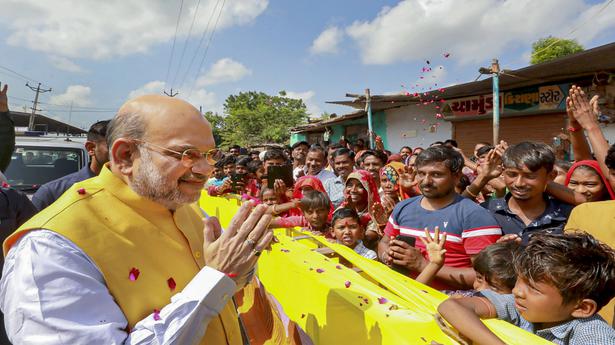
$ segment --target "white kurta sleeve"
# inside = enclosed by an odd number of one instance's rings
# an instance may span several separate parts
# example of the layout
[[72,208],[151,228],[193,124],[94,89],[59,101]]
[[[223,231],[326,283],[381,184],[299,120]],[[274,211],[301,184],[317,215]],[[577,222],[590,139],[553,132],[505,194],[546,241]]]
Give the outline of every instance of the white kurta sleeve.
[[73,243],[59,234],[46,230],[37,230],[27,234],[14,245],[7,255],[0,284],[0,306],[5,316],[5,325],[9,339],[14,344],[194,344],[200,341],[210,320],[215,317],[229,301],[236,289],[236,284],[222,273],[207,267],[203,268],[182,291],[173,296],[169,304],[160,311],[159,320],[150,315],[136,324],[130,334],[126,332],[127,320],[106,287],[102,274],[91,259]]

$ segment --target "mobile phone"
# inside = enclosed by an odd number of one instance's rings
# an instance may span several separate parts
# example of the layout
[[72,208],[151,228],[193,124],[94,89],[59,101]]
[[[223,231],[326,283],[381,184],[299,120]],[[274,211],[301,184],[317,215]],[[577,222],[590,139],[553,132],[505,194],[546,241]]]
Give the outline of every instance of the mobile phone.
[[286,187],[292,187],[294,183],[293,172],[292,165],[285,165],[281,166],[269,166],[267,170],[267,182],[268,188],[274,189],[275,181],[279,179],[283,181]]
[[416,238],[411,236],[398,235],[394,238],[397,240],[402,241],[408,244],[409,246],[414,247],[416,243]]
[[[411,236],[397,235],[394,240],[397,240],[402,241],[408,244],[409,246],[414,247],[416,242],[416,238]],[[407,275],[408,275],[410,271],[405,267],[393,264],[391,268],[396,271],[402,274]]]
[[[232,185],[231,183],[231,188],[233,192],[237,193],[241,190],[240,189],[239,183],[243,183],[243,182],[245,178],[246,174],[243,174],[231,173],[231,179]],[[240,186],[243,187],[243,186],[244,185]]]

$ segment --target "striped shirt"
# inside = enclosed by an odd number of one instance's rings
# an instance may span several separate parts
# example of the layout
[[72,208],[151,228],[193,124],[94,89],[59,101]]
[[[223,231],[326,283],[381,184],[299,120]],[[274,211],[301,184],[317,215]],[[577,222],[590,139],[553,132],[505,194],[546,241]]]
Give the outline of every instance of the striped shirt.
[[[463,268],[472,267],[471,256],[477,254],[485,247],[495,242],[502,234],[501,228],[495,219],[487,210],[470,200],[459,196],[450,204],[438,210],[426,210],[421,205],[422,195],[399,202],[392,213],[384,233],[389,236],[403,235],[417,238],[415,246],[420,249],[424,257],[429,259],[424,245],[418,238],[424,236],[424,229],[428,228],[432,234],[437,225],[441,232],[447,232],[447,239],[445,245],[446,253],[444,265],[452,267]],[[451,289],[440,282],[434,282],[434,287],[438,289]]]

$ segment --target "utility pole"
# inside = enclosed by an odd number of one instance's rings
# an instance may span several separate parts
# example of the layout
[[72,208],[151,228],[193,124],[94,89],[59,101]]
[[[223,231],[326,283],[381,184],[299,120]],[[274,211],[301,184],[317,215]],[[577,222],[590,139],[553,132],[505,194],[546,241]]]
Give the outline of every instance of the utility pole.
[[493,89],[493,145],[497,145],[499,142],[500,112],[499,91],[499,77],[500,69],[498,59],[493,59],[492,62],[491,69]]
[[51,92],[52,90],[51,88],[47,89],[41,89],[41,83],[39,82],[37,87],[35,88],[27,83],[26,82],[26,86],[30,88],[31,90],[36,92],[35,99],[33,103],[32,112],[30,116],[29,121],[28,130],[33,131],[34,129],[34,124],[38,103],[39,95],[40,93]]
[[370,90],[369,88],[365,90],[366,103],[365,110],[367,114],[368,122],[368,123],[369,145],[370,149],[374,149],[374,136],[372,124],[371,98]]
[[180,92],[177,92],[173,93],[173,89],[171,87],[170,92],[171,93],[167,93],[166,90],[163,90],[163,93],[168,96],[171,97],[175,97]]
[[72,116],[73,105],[74,101],[71,101],[69,112],[69,119],[67,125],[67,141],[70,134],[69,127],[71,122]]

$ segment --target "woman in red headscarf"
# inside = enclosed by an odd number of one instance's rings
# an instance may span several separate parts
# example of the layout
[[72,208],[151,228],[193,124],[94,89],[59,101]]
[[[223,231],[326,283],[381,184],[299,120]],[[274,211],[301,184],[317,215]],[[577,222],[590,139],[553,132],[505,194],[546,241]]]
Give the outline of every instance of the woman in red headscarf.
[[594,160],[584,160],[575,163],[569,170],[566,176],[565,185],[577,193],[584,195],[588,202],[610,200],[615,200],[615,195],[611,187],[609,182],[601,170],[598,162]]
[[386,224],[386,219],[378,218],[384,224],[378,224],[376,220],[372,217],[372,213],[385,214],[380,203],[380,198],[376,184],[371,173],[365,170],[355,170],[347,176],[344,192],[345,199],[339,208],[350,208],[355,210],[359,215],[362,223],[366,228],[366,232],[364,240],[366,246],[371,249],[375,247],[383,234],[381,230]]

